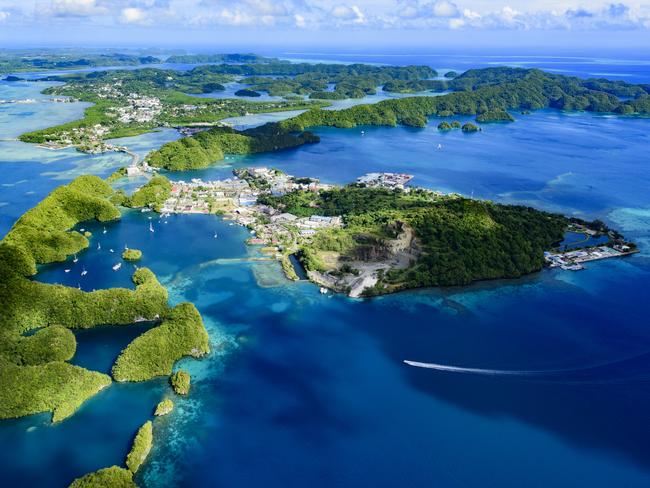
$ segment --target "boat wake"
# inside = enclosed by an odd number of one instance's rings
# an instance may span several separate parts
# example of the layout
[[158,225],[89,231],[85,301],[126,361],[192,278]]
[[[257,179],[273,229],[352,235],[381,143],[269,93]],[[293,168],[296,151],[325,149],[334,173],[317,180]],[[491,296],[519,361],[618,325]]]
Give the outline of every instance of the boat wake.
[[637,381],[650,382],[650,353],[644,353],[630,357],[595,365],[573,368],[550,370],[507,370],[463,367],[407,360],[402,361],[408,366],[452,373],[486,376],[512,377],[538,379],[551,381],[597,383],[606,382]]
[[574,370],[567,370],[531,371],[487,369],[477,368],[470,368],[447,365],[443,365],[434,363],[428,363],[406,360],[404,360],[404,363],[410,366],[441,371],[449,372],[470,374],[492,376],[546,376],[550,374],[556,374]]

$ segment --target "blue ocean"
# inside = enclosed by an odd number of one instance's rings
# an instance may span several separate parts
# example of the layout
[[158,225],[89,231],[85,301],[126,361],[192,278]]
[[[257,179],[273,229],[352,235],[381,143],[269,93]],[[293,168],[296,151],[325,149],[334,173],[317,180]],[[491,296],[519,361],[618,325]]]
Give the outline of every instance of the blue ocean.
[[[286,282],[276,262],[253,260],[259,250],[245,245],[248,232],[215,216],[174,216],[166,218],[128,211],[118,223],[82,225],[94,232],[90,248],[66,263],[44,266],[35,279],[89,290],[130,285],[131,267],[111,270],[124,246],[142,249],[143,260],[169,289],[171,302],[191,301],[199,308],[210,335],[212,353],[206,359],[182,361],[194,382],[188,398],[177,398],[174,413],[154,420],[154,449],[135,479],[142,487],[361,487],[646,487],[650,485],[650,161],[650,119],[545,110],[516,116],[516,123],[487,125],[481,134],[439,133],[435,119],[424,129],[365,127],[350,129],[318,128],[321,143],[270,154],[232,158],[207,170],[170,174],[175,179],[227,177],[237,166],[268,166],[333,183],[348,183],[369,171],[396,171],[414,174],[413,185],[605,221],[638,243],[641,253],[628,258],[589,263],[583,272],[547,270],[516,280],[486,282],[467,287],[419,290],[365,300],[322,294],[309,282]],[[170,392],[165,379],[139,384],[114,384],[86,402],[74,416],[53,426],[47,414],[0,422],[0,486],[65,487],[76,477],[107,466],[123,464],[135,431]],[[34,99],[31,103],[0,104],[0,234],[55,187],[85,172],[105,176],[130,160],[123,154],[84,155],[73,150],[50,151],[14,140],[23,132],[79,118],[85,103],[53,104],[41,92],[46,82],[0,83],[0,99]],[[302,52],[288,49],[273,55],[296,60],[429,65],[440,70],[506,65],[540,68],[563,74],[650,83],[650,58],[637,53],[563,55],[482,53]],[[77,364],[107,373],[121,349],[148,326],[106,327],[77,332]],[[118,142],[143,155],[180,135],[170,128]],[[405,360],[457,367],[455,371],[413,368]],[[250,116],[242,126],[260,124],[260,117]]]

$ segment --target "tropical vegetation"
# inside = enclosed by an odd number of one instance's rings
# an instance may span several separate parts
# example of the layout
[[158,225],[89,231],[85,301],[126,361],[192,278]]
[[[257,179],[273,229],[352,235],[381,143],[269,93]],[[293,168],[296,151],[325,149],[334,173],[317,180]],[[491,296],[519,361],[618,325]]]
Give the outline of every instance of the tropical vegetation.
[[153,425],[151,421],[148,421],[140,427],[135,436],[131,449],[126,458],[126,465],[129,471],[135,474],[146,459],[151,449],[153,442]]
[[138,488],[133,479],[133,475],[131,471],[117,466],[113,466],[108,468],[104,468],[92,473],[90,473],[73,481],[68,488]]
[[189,373],[183,370],[178,371],[173,373],[170,378],[170,382],[175,392],[180,395],[185,395],[189,393],[191,379]]

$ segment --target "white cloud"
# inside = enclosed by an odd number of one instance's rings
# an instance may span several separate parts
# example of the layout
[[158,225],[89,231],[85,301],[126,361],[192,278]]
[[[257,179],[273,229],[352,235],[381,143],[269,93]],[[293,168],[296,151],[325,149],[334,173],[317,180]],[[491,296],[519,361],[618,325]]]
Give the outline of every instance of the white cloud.
[[438,17],[455,17],[459,14],[459,10],[457,6],[453,3],[445,0],[441,0],[432,5],[432,10],[434,15]]
[[650,29],[650,0],[550,0],[546,1],[514,0],[377,0],[349,0],[354,3],[326,0],[29,0],[0,0],[0,21],[11,18],[12,23],[39,26],[43,22],[62,17],[69,26],[72,18],[83,18],[77,22],[107,25],[116,23],[167,26],[174,28],[220,25],[239,27],[258,27],[268,29],[292,28],[329,30],[350,27],[376,29],[518,29],[522,30],[545,29],[587,30],[626,29]]
[[95,0],[55,0],[52,4],[52,15],[65,17],[69,16],[72,17],[87,17],[105,14],[107,10],[103,7],[98,5]]
[[127,24],[144,24],[148,22],[147,16],[143,10],[139,8],[133,7],[130,7],[121,9],[120,20],[121,22]]
[[358,6],[354,5],[349,7],[344,5],[336,5],[331,11],[332,16],[340,21],[347,21],[356,24],[362,24],[366,23],[366,18],[364,14]]
[[304,16],[299,14],[295,14],[294,17],[295,25],[298,27],[302,28],[306,27],[306,20]]

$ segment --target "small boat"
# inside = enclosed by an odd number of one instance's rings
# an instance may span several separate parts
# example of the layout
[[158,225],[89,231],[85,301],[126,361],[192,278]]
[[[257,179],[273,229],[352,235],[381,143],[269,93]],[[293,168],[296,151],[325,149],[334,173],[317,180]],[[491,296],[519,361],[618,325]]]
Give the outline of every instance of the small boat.
[[145,208],[147,207],[141,209],[141,213],[144,213],[151,212],[151,209],[149,208]]
[[119,270],[121,268],[122,264],[123,263],[118,263],[116,264],[111,268],[115,271]]
[[125,243],[124,248],[126,250],[128,250],[128,247]]
[[102,244],[98,243],[97,248],[97,250],[101,250],[101,245]]
[[149,227],[149,231],[153,233],[154,232],[155,232],[151,222],[150,221]]
[[114,253],[114,251],[111,247],[111,249],[109,249],[109,252]]
[[166,220],[165,219],[164,224],[168,224],[168,221]]
[[73,261],[73,263],[79,262],[78,261],[78,259],[75,254]]
[[88,273],[86,269],[85,271],[85,268],[84,268],[81,273],[81,276],[84,276]]
[[214,239],[218,238],[218,234],[215,232],[213,236],[213,238],[216,238]]
[[437,147],[438,150],[441,150],[443,148],[442,144],[438,144]]
[[105,234],[107,233],[107,230],[104,226],[102,233]]
[[79,229],[80,232],[84,232],[85,230],[86,229],[83,228]]
[[72,270],[68,269],[65,269],[64,272],[66,273],[68,273]]
[[365,131],[362,130],[361,133],[362,136],[365,135]]
[[328,289],[324,287],[320,287],[320,290],[319,290],[321,294],[326,294],[328,293]]

